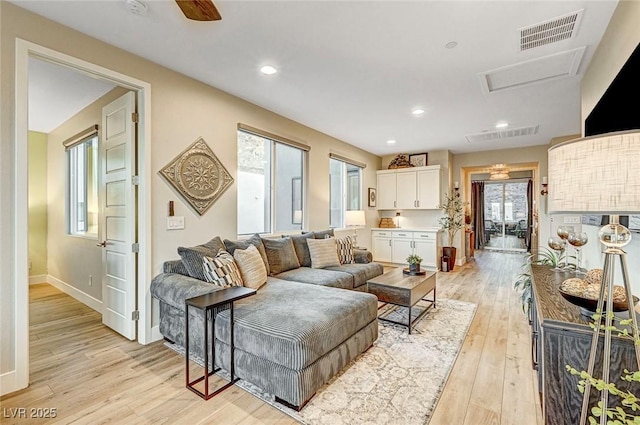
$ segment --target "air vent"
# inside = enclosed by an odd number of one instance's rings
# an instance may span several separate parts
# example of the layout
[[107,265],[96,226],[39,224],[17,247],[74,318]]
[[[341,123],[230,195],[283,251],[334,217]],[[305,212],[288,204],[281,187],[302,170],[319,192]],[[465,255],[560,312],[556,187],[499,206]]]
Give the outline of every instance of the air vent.
[[530,26],[519,29],[520,35],[520,50],[525,51],[534,48],[572,38],[575,36],[583,14],[583,8],[581,10],[552,19]]
[[531,126],[509,129],[486,131],[474,134],[466,135],[466,138],[469,143],[477,143],[510,138],[537,134],[540,125],[535,126]]
[[486,94],[502,90],[520,87],[525,85],[547,81],[563,77],[572,76],[576,75],[579,69],[586,47],[582,47],[550,55],[492,70],[485,72],[479,74],[483,92]]

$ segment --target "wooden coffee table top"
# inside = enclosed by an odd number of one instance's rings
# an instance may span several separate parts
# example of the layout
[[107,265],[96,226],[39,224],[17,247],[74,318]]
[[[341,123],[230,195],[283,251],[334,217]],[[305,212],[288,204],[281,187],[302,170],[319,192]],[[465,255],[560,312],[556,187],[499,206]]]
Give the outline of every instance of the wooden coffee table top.
[[368,280],[368,292],[372,293],[378,296],[379,301],[386,302],[409,307],[414,305],[418,301],[430,292],[435,290],[436,282],[436,273],[427,271],[425,275],[405,275],[401,267],[394,269],[375,278]]

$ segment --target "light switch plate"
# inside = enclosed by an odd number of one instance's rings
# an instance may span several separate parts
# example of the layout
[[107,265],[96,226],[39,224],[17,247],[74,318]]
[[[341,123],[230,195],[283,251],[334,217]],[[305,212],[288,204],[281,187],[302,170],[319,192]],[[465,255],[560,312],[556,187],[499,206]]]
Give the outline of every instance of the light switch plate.
[[563,220],[564,224],[579,224],[581,223],[581,219],[580,216],[568,216],[563,218],[565,219]]
[[184,216],[169,216],[171,217],[167,217],[167,230],[173,230],[184,229]]

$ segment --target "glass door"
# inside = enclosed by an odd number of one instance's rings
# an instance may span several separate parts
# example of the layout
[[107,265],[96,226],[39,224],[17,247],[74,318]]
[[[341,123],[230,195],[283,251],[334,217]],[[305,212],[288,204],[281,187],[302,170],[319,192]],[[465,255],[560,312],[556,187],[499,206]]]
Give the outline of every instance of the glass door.
[[506,181],[502,182],[488,181],[485,184],[484,196],[485,234],[485,249],[513,251],[527,251],[525,236],[528,222],[527,181]]

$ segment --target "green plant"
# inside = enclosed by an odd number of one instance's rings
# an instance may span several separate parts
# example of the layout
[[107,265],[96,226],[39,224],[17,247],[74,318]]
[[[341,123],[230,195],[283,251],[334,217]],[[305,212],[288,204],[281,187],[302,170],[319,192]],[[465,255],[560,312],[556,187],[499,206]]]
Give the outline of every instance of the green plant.
[[516,280],[514,283],[514,289],[522,291],[521,296],[522,309],[526,313],[529,306],[532,293],[531,282],[531,276],[530,265],[533,264],[548,265],[556,268],[561,262],[564,257],[563,252],[559,255],[554,251],[546,247],[540,247],[538,252],[529,254],[525,256],[521,267],[523,271],[516,276]]
[[460,230],[464,227],[464,216],[463,211],[468,202],[464,202],[456,190],[452,190],[447,194],[445,195],[444,202],[438,207],[444,211],[444,216],[439,219],[438,222],[446,232],[448,239],[448,246],[453,246],[455,237]]
[[418,264],[420,264],[421,263],[423,259],[419,256],[415,254],[412,254],[406,258],[407,263],[411,265]]
[[[614,383],[595,378],[586,371],[579,371],[570,365],[566,365],[566,369],[571,375],[579,376],[578,387],[579,393],[584,393],[586,383],[589,382],[592,388],[600,392],[606,388],[609,394],[620,399],[620,406],[607,408],[605,413],[602,409],[602,401],[598,401],[597,405],[591,408],[591,416],[588,418],[591,425],[595,425],[601,422],[595,418],[601,418],[604,413],[607,417],[607,424],[618,425],[636,425],[640,424],[640,416],[633,414],[640,410],[640,400],[633,392],[620,389]],[[640,336],[637,335],[631,336],[627,329],[622,330],[612,324],[611,329],[613,332],[617,332],[618,336],[622,338],[632,339],[636,345],[640,345]],[[640,382],[640,371],[632,372],[625,369],[621,379],[627,382]],[[594,330],[597,326],[600,331],[606,326],[602,325],[603,316],[600,311],[596,311],[596,313],[592,316],[594,320],[590,325]],[[620,319],[616,317],[613,312],[608,312],[614,324],[617,320],[623,326],[631,325],[631,319]]]

